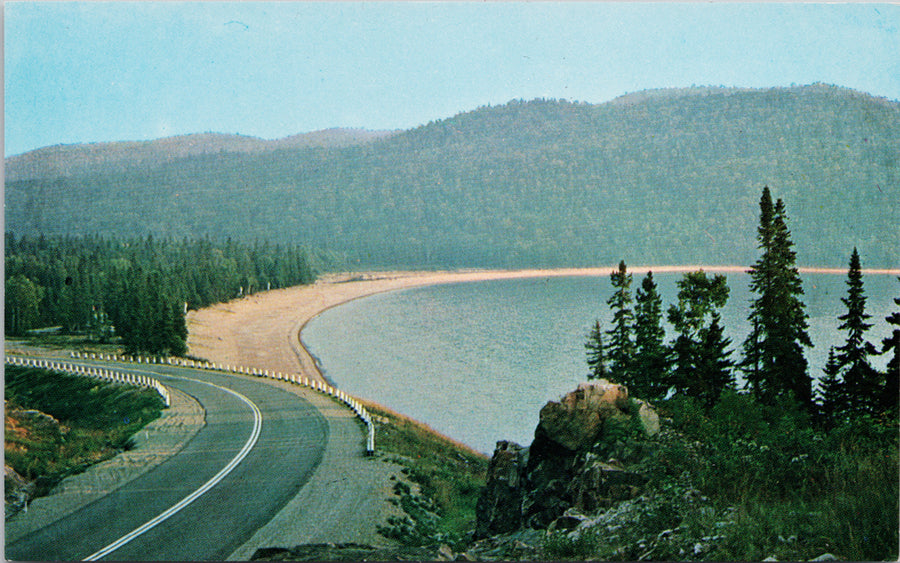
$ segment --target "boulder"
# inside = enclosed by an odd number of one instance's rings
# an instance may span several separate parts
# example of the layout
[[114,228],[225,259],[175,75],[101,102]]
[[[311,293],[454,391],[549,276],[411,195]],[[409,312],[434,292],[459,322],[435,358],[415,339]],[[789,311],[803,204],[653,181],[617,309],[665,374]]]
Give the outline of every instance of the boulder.
[[629,404],[627,387],[602,380],[580,384],[576,390],[566,394],[559,402],[550,401],[540,410],[540,421],[536,432],[571,451],[585,450],[595,444],[602,434],[607,419],[627,417]]
[[[576,524],[571,511],[581,514],[607,508],[619,502],[637,496],[645,479],[614,459],[607,459],[612,452],[627,452],[627,446],[620,442],[622,425],[629,426],[634,412],[647,435],[659,433],[659,419],[651,405],[637,400],[638,408],[629,397],[627,387],[602,380],[583,384],[557,401],[548,402],[541,411],[533,442],[527,449],[510,442],[498,442],[488,470],[487,481],[477,505],[476,538],[484,538],[517,530],[522,527],[544,529],[552,525],[561,529]],[[606,435],[614,425],[618,427],[618,432]]]

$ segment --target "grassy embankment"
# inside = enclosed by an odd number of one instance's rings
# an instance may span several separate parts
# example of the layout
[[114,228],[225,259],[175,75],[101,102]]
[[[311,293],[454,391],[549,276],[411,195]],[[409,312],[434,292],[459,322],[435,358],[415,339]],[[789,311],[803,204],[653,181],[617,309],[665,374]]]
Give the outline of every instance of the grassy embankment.
[[109,458],[130,447],[130,436],[160,415],[165,404],[155,391],[131,386],[117,385],[92,379],[39,369],[6,365],[5,371],[5,463],[27,480],[35,483],[31,497],[44,495],[63,478],[83,471],[89,466]]
[[466,532],[474,528],[475,506],[484,483],[489,458],[460,443],[439,434],[426,425],[377,404],[368,402],[364,405],[375,418],[377,448],[386,458],[403,466],[403,472],[418,489],[401,482],[395,483],[396,502],[409,517],[390,519],[388,525],[380,528],[380,533],[409,545],[431,545],[435,543],[460,544]]

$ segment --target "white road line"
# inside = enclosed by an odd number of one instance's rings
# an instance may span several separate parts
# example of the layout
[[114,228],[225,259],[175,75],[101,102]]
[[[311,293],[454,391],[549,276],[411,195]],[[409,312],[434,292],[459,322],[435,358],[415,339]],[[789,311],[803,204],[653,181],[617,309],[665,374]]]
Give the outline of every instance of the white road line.
[[167,510],[151,520],[102,549],[84,559],[86,561],[95,561],[109,554],[160,524],[186,507],[218,483],[225,477],[242,461],[255,445],[261,432],[262,416],[258,407],[247,397],[233,390],[201,380],[165,374],[164,377],[173,377],[205,384],[218,388],[235,396],[251,407],[254,415],[254,426],[250,437],[238,454],[221,470],[201,487]]

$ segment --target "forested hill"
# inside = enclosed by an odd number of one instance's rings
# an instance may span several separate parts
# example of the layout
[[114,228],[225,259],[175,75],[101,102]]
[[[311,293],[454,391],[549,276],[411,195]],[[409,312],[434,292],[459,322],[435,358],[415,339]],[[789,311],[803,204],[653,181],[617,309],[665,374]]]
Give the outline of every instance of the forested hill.
[[8,181],[71,176],[87,173],[99,173],[120,172],[136,168],[157,165],[161,162],[198,155],[223,152],[240,153],[260,153],[274,150],[316,147],[343,147],[356,145],[387,137],[395,133],[391,131],[375,131],[335,128],[290,136],[281,139],[267,140],[251,136],[216,133],[202,133],[176,136],[149,141],[130,141],[50,146],[7,158],[5,162],[5,176]]
[[752,264],[758,254],[755,245],[759,195],[764,184],[785,201],[800,265],[844,267],[851,248],[858,247],[864,267],[897,267],[900,260],[900,103],[832,86],[813,86],[766,90],[726,89],[657,90],[596,105],[549,100],[521,101],[479,109],[384,138],[350,146],[291,148],[258,153],[220,152],[143,162],[128,168],[99,165],[77,174],[6,182],[6,229],[19,233],[98,233],[106,235],[208,236],[300,243],[345,253],[352,267],[541,267],[610,264],[627,257],[629,264],[654,263]]

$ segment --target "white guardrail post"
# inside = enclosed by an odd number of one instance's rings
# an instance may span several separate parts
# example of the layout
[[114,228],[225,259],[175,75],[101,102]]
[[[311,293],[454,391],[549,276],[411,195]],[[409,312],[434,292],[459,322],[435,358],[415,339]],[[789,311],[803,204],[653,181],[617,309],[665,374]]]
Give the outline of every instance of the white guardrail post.
[[[64,372],[74,375],[103,378],[115,383],[130,384],[136,386],[154,389],[165,402],[166,407],[171,406],[171,394],[167,387],[154,378],[115,371],[83,366],[69,363],[29,359],[6,355],[5,363],[13,365],[37,367]],[[80,358],[81,354],[75,352],[74,357]]]

